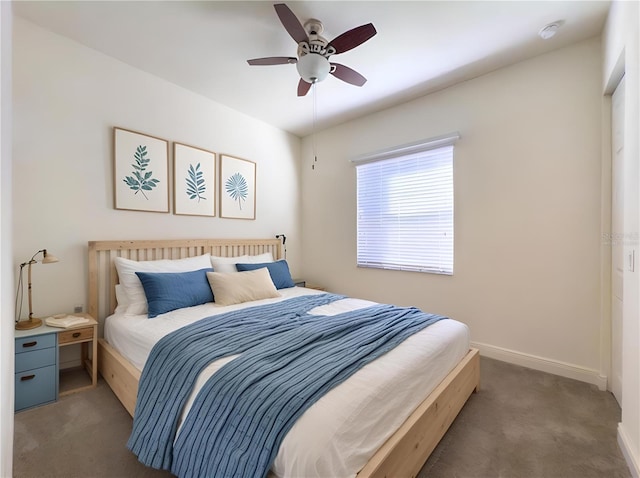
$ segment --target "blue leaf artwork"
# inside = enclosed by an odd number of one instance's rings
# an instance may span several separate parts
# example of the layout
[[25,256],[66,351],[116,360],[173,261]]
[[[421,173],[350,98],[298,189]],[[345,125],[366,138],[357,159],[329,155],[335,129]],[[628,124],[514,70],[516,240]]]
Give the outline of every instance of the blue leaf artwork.
[[239,173],[235,173],[226,180],[225,187],[226,193],[235,201],[237,201],[239,207],[242,211],[242,201],[246,201],[248,194],[248,186],[245,178]]
[[129,187],[131,190],[135,191],[134,195],[141,193],[145,199],[149,199],[145,193],[145,191],[152,191],[160,181],[157,179],[152,178],[152,171],[146,171],[151,159],[146,157],[147,153],[146,146],[139,145],[134,155],[135,161],[132,165],[133,169],[132,176],[126,176],[123,180]]
[[206,199],[203,194],[206,192],[206,183],[203,177],[203,173],[200,168],[202,164],[198,163],[195,168],[190,163],[186,179],[186,183],[187,187],[186,192],[190,200],[197,200],[199,202]]

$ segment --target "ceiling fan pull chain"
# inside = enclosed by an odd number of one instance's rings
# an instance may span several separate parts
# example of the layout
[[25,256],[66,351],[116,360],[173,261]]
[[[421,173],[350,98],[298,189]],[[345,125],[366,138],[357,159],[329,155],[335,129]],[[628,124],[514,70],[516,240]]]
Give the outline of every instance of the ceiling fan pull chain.
[[315,170],[315,163],[317,163],[317,151],[316,134],[317,112],[317,83],[313,83],[312,86],[313,91],[312,94],[313,107],[312,130],[312,143],[313,155],[314,159],[312,165],[312,170]]

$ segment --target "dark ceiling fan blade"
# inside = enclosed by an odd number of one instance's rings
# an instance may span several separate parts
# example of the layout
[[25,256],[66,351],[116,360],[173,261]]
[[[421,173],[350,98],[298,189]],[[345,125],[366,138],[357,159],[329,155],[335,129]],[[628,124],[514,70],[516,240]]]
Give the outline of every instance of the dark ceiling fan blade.
[[300,79],[298,86],[297,94],[299,97],[304,96],[307,94],[312,85],[312,84],[307,82],[302,79]]
[[249,65],[271,65],[290,64],[294,64],[297,62],[297,58],[293,57],[267,57],[263,58],[260,58],[247,60]]
[[274,7],[279,18],[286,30],[294,40],[298,43],[309,40],[307,34],[303,26],[295,15],[286,4],[283,3],[279,4],[275,4]]
[[352,49],[367,41],[377,33],[375,28],[372,23],[359,26],[340,35],[333,40],[328,44],[328,48],[332,46],[335,50],[335,54],[343,53]]
[[356,86],[362,86],[366,83],[367,79],[359,73],[352,69],[346,66],[339,64],[335,63],[331,63],[332,69],[331,74],[336,77],[346,82]]

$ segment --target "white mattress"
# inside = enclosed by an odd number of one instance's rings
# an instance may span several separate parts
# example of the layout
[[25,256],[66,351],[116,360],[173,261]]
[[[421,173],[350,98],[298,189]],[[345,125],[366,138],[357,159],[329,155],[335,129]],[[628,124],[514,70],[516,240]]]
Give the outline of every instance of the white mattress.
[[[364,367],[347,380],[330,391],[303,414],[284,439],[271,470],[273,475],[280,477],[354,477],[375,452],[469,351],[469,333],[466,325],[451,319],[440,321],[417,333],[383,356]],[[209,304],[177,310],[150,320],[145,316],[112,315],[105,321],[105,339],[138,369],[142,369],[153,345],[162,337],[176,329],[203,317],[266,303],[278,302],[299,295],[323,293],[315,290],[296,287],[280,290],[282,297],[223,307]],[[321,315],[331,315],[372,305],[370,301],[349,298],[313,309],[311,313]],[[185,416],[197,391],[210,375],[234,357],[227,357],[211,364],[202,374],[185,410]]]

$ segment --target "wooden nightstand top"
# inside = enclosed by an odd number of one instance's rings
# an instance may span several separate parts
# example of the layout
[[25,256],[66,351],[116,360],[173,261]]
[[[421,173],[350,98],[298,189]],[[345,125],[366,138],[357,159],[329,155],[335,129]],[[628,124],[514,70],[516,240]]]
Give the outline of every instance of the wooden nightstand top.
[[319,290],[321,291],[325,291],[325,288],[322,286],[317,285],[312,283],[306,283],[305,287],[311,289]]
[[318,290],[325,291],[325,287],[311,283],[303,279],[293,279],[295,286]]
[[14,336],[16,338],[33,336],[51,333],[58,333],[62,331],[75,329],[87,327],[96,326],[98,323],[93,317],[86,313],[80,313],[76,314],[67,314],[82,317],[89,319],[89,322],[66,328],[48,326],[44,323],[44,319],[50,316],[42,317],[43,323],[41,326],[33,329],[25,330],[14,330]]

